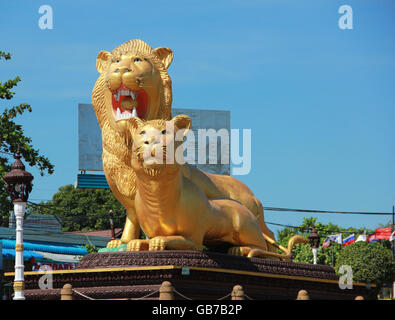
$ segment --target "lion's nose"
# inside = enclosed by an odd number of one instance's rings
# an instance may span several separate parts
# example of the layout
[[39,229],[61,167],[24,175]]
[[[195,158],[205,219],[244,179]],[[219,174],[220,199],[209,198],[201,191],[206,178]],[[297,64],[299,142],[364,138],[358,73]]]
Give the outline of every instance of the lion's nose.
[[123,67],[119,67],[121,68],[117,68],[115,71],[115,73],[119,73],[124,74],[130,72],[134,71],[133,70],[129,68]]
[[146,138],[144,142],[146,144],[151,144],[155,141],[155,137],[148,137],[150,138]]

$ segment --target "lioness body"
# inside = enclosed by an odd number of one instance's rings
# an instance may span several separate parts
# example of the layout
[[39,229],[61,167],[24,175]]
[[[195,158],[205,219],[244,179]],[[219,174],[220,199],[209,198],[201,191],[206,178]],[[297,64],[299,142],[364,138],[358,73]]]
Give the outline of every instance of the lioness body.
[[239,246],[257,247],[266,250],[267,246],[256,218],[246,207],[231,199],[208,199],[204,193],[189,179],[182,175],[180,168],[175,169],[169,169],[170,173],[165,169],[161,174],[161,179],[154,179],[145,173],[137,174],[137,192],[135,202],[136,212],[139,223],[148,237],[152,239],[151,250],[160,249],[179,249],[202,250],[204,244],[224,242]]
[[[224,242],[232,244],[238,248],[245,248],[259,250],[260,254],[267,251],[267,244],[256,218],[248,208],[236,201],[229,198],[209,199],[196,184],[182,173],[182,168],[177,162],[171,163],[159,163],[157,159],[145,159],[143,154],[155,155],[158,149],[173,143],[168,141],[170,134],[160,121],[152,121],[142,122],[135,118],[130,121],[139,125],[133,129],[132,141],[133,141],[131,161],[132,166],[136,173],[136,179],[137,191],[135,201],[136,215],[141,227],[150,240],[136,240],[140,245],[145,243],[145,249],[155,250],[172,249],[183,249],[202,250],[203,243],[218,242]],[[182,128],[182,116],[178,116],[173,119],[176,128]],[[167,132],[156,138],[152,138],[150,135],[153,128],[160,132]]]

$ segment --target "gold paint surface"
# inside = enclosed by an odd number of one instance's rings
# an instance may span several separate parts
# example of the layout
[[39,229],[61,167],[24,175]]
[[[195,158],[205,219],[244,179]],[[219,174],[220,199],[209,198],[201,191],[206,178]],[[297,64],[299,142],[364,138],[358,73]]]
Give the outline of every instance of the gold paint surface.
[[[135,201],[135,212],[139,223],[149,240],[136,239],[129,242],[127,249],[132,251],[149,250],[202,250],[204,244],[225,242],[234,245],[229,251],[230,254],[252,257],[256,256],[274,259],[289,260],[292,246],[297,243],[307,242],[305,238],[298,236],[292,238],[287,249],[278,246],[286,254],[278,254],[275,250],[275,241],[265,234],[264,222],[245,206],[230,197],[222,197],[210,200],[193,180],[184,175],[180,159],[176,160],[176,154],[183,141],[176,140],[175,136],[186,137],[191,125],[191,119],[185,115],[178,115],[170,121],[158,120],[142,120],[135,116],[127,122],[133,144],[129,146],[131,165],[136,175],[136,181],[137,189]],[[245,191],[244,185],[233,180],[232,188],[239,194]],[[255,200],[251,192],[250,197]]]
[[25,285],[24,281],[15,281],[13,285],[14,291],[21,291],[25,290]]
[[24,249],[24,245],[22,244],[15,244],[15,251],[23,251]]
[[[213,221],[206,223],[204,228],[194,233],[188,244],[181,238],[190,227],[190,215],[177,219],[181,224],[176,229],[171,216],[168,221],[158,220],[152,226],[145,218],[143,230],[155,236],[163,235],[176,237],[166,244],[158,238],[149,244],[139,240],[141,220],[136,213],[136,194],[137,190],[136,173],[131,164],[131,154],[130,149],[134,143],[129,126],[129,119],[119,118],[116,114],[116,107],[131,112],[135,107],[141,120],[171,119],[172,90],[172,81],[167,71],[173,59],[173,51],[165,47],[153,48],[143,41],[136,39],[125,42],[110,52],[103,50],[99,52],[96,62],[97,69],[100,74],[92,91],[92,102],[102,133],[103,152],[102,156],[104,173],[109,186],[114,195],[126,209],[126,219],[121,240],[111,240],[106,247],[115,248],[122,244],[127,244],[127,250],[162,250],[169,245],[175,248],[187,248],[199,250],[203,247],[199,239],[205,233],[204,238],[218,238],[219,234],[227,235],[227,240],[237,244],[231,253],[240,255],[263,256],[275,259],[289,260],[293,244],[305,242],[304,238],[298,236],[292,237],[286,249],[276,243],[274,235],[267,227],[264,220],[264,210],[261,203],[247,186],[240,181],[230,176],[207,173],[192,165],[186,164],[180,166],[181,175],[187,189],[196,188],[206,196],[200,203],[195,199],[191,204],[199,207],[210,201],[211,210],[220,214],[227,221],[234,218],[232,227],[222,227],[211,235],[210,226],[215,225]],[[248,230],[239,233],[238,229],[247,221],[254,220]],[[152,176],[157,173],[155,168],[146,168],[146,173]],[[158,195],[158,201],[168,196],[165,191],[163,195]],[[248,232],[254,230],[252,239],[248,239]],[[278,248],[286,254],[281,255],[276,252]],[[237,222],[240,215],[248,217]],[[242,241],[236,241],[239,236],[245,237]],[[165,183],[171,189],[170,182],[162,183],[162,187]],[[193,195],[190,191],[185,190],[185,194]],[[254,240],[247,246],[243,246],[250,240]],[[214,199],[224,198],[224,201]],[[156,208],[160,211],[165,208]]]
[[[92,91],[92,103],[102,132],[103,150],[102,160],[104,172],[109,186],[117,200],[126,208],[127,214],[121,241],[115,240],[109,242],[108,247],[118,247],[120,243],[127,243],[131,240],[138,238],[140,234],[140,228],[134,212],[134,199],[136,190],[135,179],[135,173],[129,165],[129,161],[127,149],[128,137],[125,133],[126,120],[116,121],[114,109],[114,93],[121,89],[130,90],[146,96],[146,101],[139,101],[137,96],[137,110],[140,104],[144,104],[147,110],[144,119],[154,119],[159,118],[166,119],[170,118],[170,114],[172,99],[171,80],[167,72],[173,57],[172,49],[162,47],[154,49],[141,40],[135,39],[123,43],[111,52],[105,51],[100,51],[97,57],[96,65],[100,75]],[[124,108],[130,108],[126,105],[136,106],[136,103],[124,103]]]

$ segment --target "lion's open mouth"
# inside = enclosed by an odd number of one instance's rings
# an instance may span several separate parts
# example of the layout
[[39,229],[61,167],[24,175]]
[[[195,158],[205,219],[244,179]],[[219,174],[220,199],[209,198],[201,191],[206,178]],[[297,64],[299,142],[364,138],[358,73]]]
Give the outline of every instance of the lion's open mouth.
[[113,92],[112,97],[112,103],[114,116],[116,121],[124,120],[136,116],[143,119],[146,115],[148,107],[148,97],[146,92],[141,89],[136,91],[130,90],[123,85],[120,88]]

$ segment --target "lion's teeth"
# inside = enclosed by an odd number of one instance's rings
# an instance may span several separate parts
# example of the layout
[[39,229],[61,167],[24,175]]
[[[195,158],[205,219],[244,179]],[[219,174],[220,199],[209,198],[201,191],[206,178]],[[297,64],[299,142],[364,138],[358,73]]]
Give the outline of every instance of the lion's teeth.
[[127,111],[121,112],[119,108],[117,108],[116,115],[116,120],[122,120],[131,118],[137,116],[135,109],[134,108],[133,113],[131,113]]
[[114,96],[117,102],[119,102],[120,94],[120,92],[116,92],[115,94],[114,92]]
[[130,95],[134,101],[135,99],[136,101],[137,96],[137,92],[130,91]]
[[113,94],[117,102],[119,102],[121,96],[131,96],[133,100],[136,100],[137,96],[138,93],[136,92],[131,91],[127,90],[121,90],[117,92],[116,92]]
[[131,116],[132,117],[137,117],[137,113],[136,108],[133,108],[133,110]]

